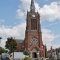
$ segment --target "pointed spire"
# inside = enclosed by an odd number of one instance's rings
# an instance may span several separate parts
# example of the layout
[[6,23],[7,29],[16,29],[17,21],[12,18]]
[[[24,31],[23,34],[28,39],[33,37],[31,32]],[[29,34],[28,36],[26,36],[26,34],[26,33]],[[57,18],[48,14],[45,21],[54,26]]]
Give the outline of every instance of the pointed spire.
[[31,4],[30,9],[31,13],[33,11],[35,11],[35,9],[34,0],[31,0]]

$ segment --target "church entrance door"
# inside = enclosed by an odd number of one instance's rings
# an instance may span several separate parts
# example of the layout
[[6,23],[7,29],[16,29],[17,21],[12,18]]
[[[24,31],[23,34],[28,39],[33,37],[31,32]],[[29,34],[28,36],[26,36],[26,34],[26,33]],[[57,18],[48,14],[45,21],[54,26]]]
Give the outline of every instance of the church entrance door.
[[37,52],[33,52],[33,58],[37,58]]

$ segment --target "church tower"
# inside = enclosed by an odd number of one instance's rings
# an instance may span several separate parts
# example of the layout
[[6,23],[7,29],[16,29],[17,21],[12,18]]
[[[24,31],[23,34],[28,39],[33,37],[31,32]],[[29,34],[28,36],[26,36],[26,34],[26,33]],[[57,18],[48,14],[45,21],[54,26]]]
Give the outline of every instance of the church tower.
[[38,12],[35,12],[35,9],[34,0],[31,0],[30,11],[28,12],[27,13],[26,25],[25,38],[25,50],[29,51],[30,53],[30,57],[33,58],[41,57],[45,56],[45,52],[47,51],[45,51],[46,49],[46,48],[43,44],[42,39],[42,35],[40,21],[40,16]]

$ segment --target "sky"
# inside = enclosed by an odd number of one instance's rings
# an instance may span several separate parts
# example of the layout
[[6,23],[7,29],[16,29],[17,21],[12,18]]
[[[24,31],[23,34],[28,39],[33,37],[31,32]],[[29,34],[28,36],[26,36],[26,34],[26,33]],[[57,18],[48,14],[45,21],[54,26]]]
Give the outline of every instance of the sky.
[[[27,18],[26,13],[27,15],[27,9],[29,12],[31,1],[32,0],[0,0],[0,37],[2,37],[1,41],[0,46],[4,47],[5,45],[5,43],[8,37],[15,37],[17,39],[24,39],[25,37],[26,23],[26,16]],[[56,48],[60,47],[60,0],[34,0],[35,2],[35,6],[36,12],[37,10],[40,15],[40,21],[42,34],[42,38],[43,42],[47,47],[48,51],[49,50],[51,46],[55,49]]]

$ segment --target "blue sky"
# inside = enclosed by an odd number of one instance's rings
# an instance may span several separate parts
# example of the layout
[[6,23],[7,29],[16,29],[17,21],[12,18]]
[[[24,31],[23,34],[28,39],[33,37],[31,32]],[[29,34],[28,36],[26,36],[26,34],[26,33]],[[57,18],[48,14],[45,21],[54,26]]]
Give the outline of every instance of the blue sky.
[[3,24],[8,26],[12,25],[13,26],[16,21],[18,24],[18,19],[16,19],[16,11],[18,7],[19,1],[20,0],[12,0],[14,1],[10,0],[5,0],[7,1],[3,0],[5,1],[1,0],[0,3],[0,19],[4,19],[5,20]]
[[[25,24],[26,20],[26,13],[28,9],[29,11],[30,5],[30,1],[32,0],[1,0],[0,3],[0,35],[2,38],[1,46],[4,47],[5,43],[7,37],[11,37],[12,36],[19,39],[24,39],[25,33],[26,22]],[[48,50],[52,44],[53,48],[55,48],[60,47],[60,0],[35,0],[35,5],[36,11],[38,11],[41,17],[40,21],[41,19],[41,26],[42,30],[41,28],[42,32],[42,38],[45,45],[46,43]]]

